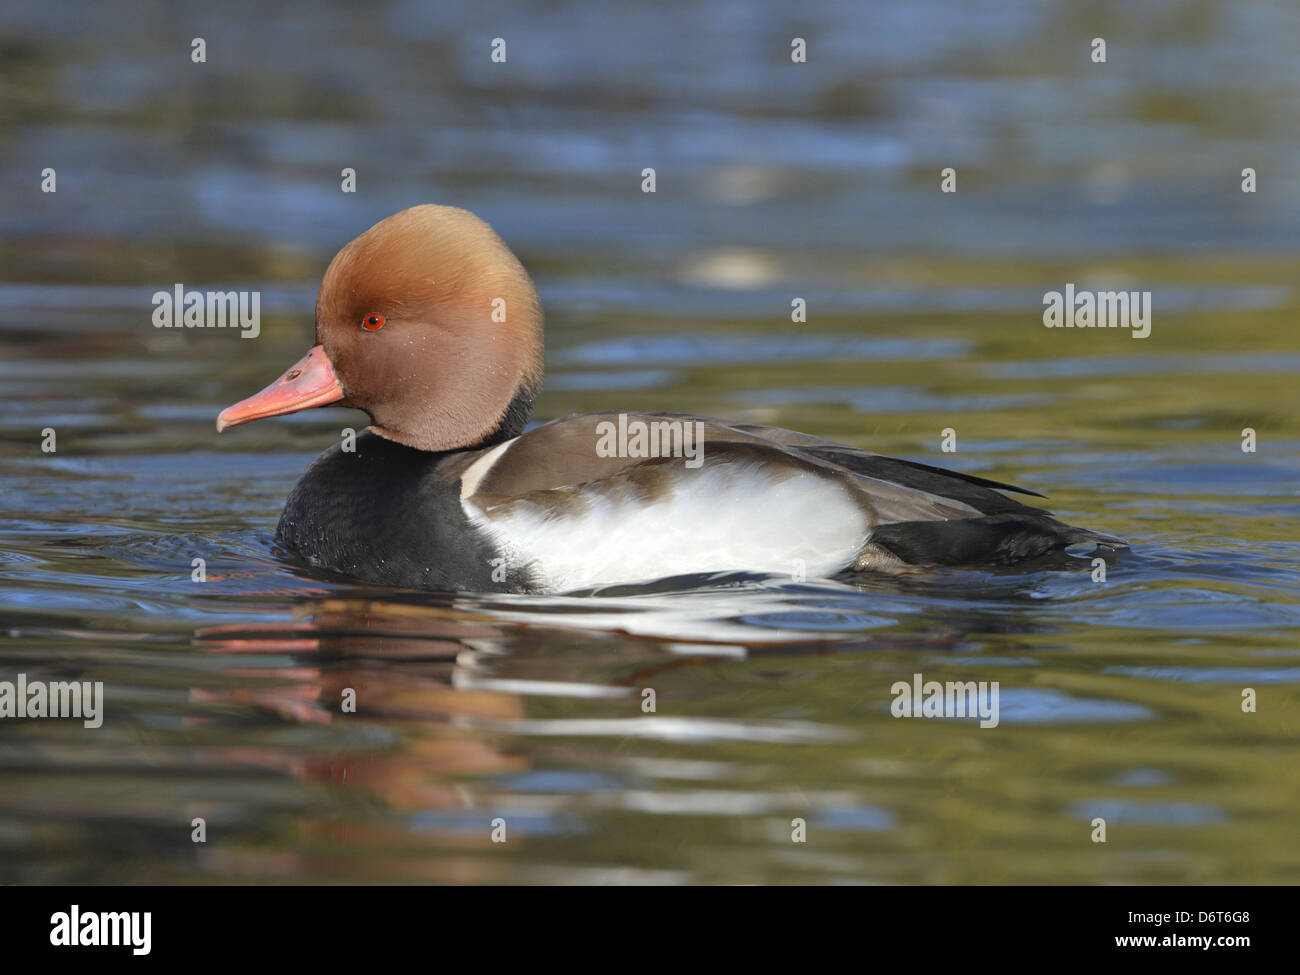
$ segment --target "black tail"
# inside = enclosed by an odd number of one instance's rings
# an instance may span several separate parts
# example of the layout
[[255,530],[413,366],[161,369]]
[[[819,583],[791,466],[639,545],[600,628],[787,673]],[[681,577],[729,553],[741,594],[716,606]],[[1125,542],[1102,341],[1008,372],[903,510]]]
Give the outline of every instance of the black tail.
[[1067,525],[1027,508],[1019,512],[944,521],[901,522],[879,526],[870,538],[871,543],[889,552],[905,562],[920,565],[1009,565],[1035,558],[1074,544],[1091,543],[1107,549],[1127,548],[1127,543],[1113,536]]

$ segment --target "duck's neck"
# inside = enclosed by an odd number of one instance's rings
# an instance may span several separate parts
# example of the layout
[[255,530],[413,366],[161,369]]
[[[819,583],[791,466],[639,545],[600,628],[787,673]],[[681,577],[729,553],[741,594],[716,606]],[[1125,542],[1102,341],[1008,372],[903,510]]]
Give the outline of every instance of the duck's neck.
[[531,414],[538,393],[526,387],[521,387],[514,395],[500,421],[492,431],[472,443],[440,449],[429,449],[410,444],[381,427],[373,424],[368,427],[369,432],[395,446],[401,447],[416,454],[436,456],[482,450],[519,436],[523,431]]
[[477,450],[495,445],[518,436],[522,434],[532,412],[537,396],[537,391],[522,386],[511,400],[501,420],[493,431],[476,443],[459,449],[468,450]]

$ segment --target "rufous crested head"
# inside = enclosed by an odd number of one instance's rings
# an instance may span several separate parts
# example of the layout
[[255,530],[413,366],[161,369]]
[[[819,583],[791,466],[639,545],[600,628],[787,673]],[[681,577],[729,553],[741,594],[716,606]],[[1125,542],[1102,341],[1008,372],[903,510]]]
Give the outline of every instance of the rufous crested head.
[[325,271],[316,306],[316,346],[281,378],[256,395],[221,412],[217,428],[330,403],[357,407],[369,413],[376,434],[421,450],[438,451],[493,443],[520,433],[542,384],[543,371],[542,310],[534,285],[520,262],[490,226],[469,211],[447,206],[423,205],[409,208],[379,222],[341,249]]

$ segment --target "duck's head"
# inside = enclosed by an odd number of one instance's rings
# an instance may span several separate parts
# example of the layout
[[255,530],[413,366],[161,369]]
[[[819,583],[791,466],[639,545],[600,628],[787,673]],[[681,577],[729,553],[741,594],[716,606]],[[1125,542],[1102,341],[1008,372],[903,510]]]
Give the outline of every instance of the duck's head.
[[489,225],[468,211],[447,206],[425,205],[408,208],[377,223],[338,252],[324,275],[316,306],[316,345],[281,377],[259,393],[220,412],[216,429],[329,404],[357,407],[370,415],[373,430],[385,438],[422,450],[437,451],[492,443],[520,433],[542,384],[543,369],[542,310],[532,281],[516,257]]

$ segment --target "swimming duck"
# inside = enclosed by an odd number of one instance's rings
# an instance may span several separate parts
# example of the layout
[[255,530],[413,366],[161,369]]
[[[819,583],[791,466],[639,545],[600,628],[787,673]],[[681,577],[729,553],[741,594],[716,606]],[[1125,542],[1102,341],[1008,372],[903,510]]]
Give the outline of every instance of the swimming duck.
[[327,267],[317,299],[315,345],[266,389],[220,412],[217,429],[325,405],[353,406],[368,413],[372,424],[351,443],[336,444],[313,462],[289,495],[277,531],[277,542],[312,565],[372,583],[444,591],[568,592],[700,573],[741,572],[810,578],[909,565],[1012,565],[1080,542],[1122,548],[1119,538],[1067,525],[1000,492],[1036,493],[1015,486],[874,453],[785,429],[672,414],[627,412],[577,414],[523,432],[543,381],[543,312],[531,277],[501,238],[480,218],[460,208],[422,204],[389,216],[346,245]]

